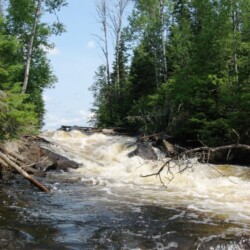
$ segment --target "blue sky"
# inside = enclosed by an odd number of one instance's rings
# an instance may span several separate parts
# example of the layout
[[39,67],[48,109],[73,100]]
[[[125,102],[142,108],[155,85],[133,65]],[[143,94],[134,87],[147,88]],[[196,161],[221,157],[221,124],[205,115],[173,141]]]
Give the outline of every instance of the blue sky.
[[[88,89],[93,82],[94,72],[103,62],[101,51],[96,42],[93,34],[100,34],[100,27],[96,20],[95,7],[95,0],[68,0],[69,5],[61,10],[59,14],[59,18],[66,26],[67,32],[58,37],[52,37],[51,40],[55,45],[54,49],[48,52],[48,56],[51,62],[54,72],[58,79],[54,88],[45,90],[44,95],[46,113],[44,130],[52,130],[56,129],[62,125],[73,125],[86,126],[89,119],[92,100],[92,94]],[[49,19],[53,17],[45,17]]]

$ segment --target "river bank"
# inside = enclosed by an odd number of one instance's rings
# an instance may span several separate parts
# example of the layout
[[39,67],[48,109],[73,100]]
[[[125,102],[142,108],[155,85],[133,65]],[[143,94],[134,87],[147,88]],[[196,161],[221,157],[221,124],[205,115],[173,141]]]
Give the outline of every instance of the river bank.
[[[175,159],[183,152],[188,152],[190,157],[197,157],[202,162],[206,162],[214,164],[230,164],[235,165],[250,166],[250,156],[248,148],[238,148],[237,145],[216,151],[217,148],[200,147],[192,148],[185,148],[178,145],[170,138],[162,134],[155,134],[157,135],[145,136],[137,136],[136,141],[132,144],[137,147],[127,155],[130,157],[137,156],[151,160],[157,160],[157,156],[153,148],[158,148],[164,156]],[[64,156],[63,153],[53,151],[50,147],[51,142],[43,137],[50,134],[50,131],[41,136],[27,136],[22,138],[22,139],[10,141],[1,146],[2,151],[6,153],[13,154],[12,159],[18,158],[20,155],[22,169],[33,176],[44,177],[48,171],[53,171],[59,172],[64,171],[66,172],[70,169],[77,169],[80,165],[80,164]],[[81,133],[89,135],[97,133],[119,136],[123,130],[114,131],[113,129],[96,130],[94,129],[93,131],[88,128],[83,128],[83,131],[77,127],[67,127],[63,126],[63,130],[66,134],[72,132],[77,134]],[[7,181],[9,179],[15,178],[16,171],[0,161],[0,179]]]
[[[22,169],[23,170],[30,175],[34,176],[34,178],[39,177],[45,177],[48,171],[68,171],[69,167],[74,169],[79,167],[79,164],[67,158],[62,155],[55,153],[50,150],[46,149],[46,144],[50,143],[40,137],[28,136],[21,139],[9,141],[4,144],[1,148],[5,155],[9,156],[11,160],[17,164],[19,164]],[[17,171],[10,166],[6,166],[6,164],[0,162],[0,178],[4,181],[10,181],[16,178]]]

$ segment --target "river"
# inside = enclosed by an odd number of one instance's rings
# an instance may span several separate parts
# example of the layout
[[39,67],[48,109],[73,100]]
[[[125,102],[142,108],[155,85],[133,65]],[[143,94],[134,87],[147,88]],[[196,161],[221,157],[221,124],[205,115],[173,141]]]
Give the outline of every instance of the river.
[[[156,176],[148,177],[141,177],[157,171],[164,161],[159,154],[159,161],[145,160],[137,156],[129,158],[128,153],[134,150],[134,138],[123,136],[108,136],[101,134],[85,135],[78,131],[66,132],[58,131],[48,132],[43,135],[46,139],[54,143],[51,149],[64,155],[81,164],[81,168],[65,173],[48,173],[47,177],[38,179],[52,190],[49,194],[39,192],[26,181],[16,181],[8,185],[0,184],[0,249],[132,249],[136,250],[147,249],[250,249],[250,168],[238,166],[221,165],[219,166],[200,164],[193,160],[191,167],[181,174],[175,166],[170,167],[173,175],[165,171],[162,176],[165,187]],[[173,177],[172,181],[168,184],[168,179]]]

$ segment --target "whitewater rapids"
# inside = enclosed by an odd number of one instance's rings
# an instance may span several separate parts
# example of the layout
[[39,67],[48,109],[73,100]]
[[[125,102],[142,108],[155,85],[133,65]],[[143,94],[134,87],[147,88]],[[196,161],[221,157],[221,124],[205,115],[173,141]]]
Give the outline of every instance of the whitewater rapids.
[[[156,161],[145,160],[137,156],[129,158],[128,154],[135,149],[135,138],[122,136],[109,136],[99,133],[91,135],[86,135],[78,131],[67,132],[59,131],[42,134],[46,139],[54,143],[57,146],[52,146],[52,150],[62,154],[81,164],[81,167],[76,170],[72,170],[63,177],[73,179],[82,182],[83,185],[100,186],[107,194],[107,199],[131,203],[150,204],[155,204],[170,208],[182,207],[199,223],[214,223],[215,220],[220,220],[229,223],[241,224],[241,233],[250,233],[250,168],[245,167],[224,165],[216,166],[194,163],[193,167],[187,170],[182,174],[178,174],[178,169],[172,169],[174,176],[173,180],[168,184],[168,180],[171,176],[163,172],[161,177],[168,186],[163,186],[159,179],[155,176],[144,178],[143,176],[154,173],[161,167],[165,159],[160,159]],[[227,230],[235,230],[234,226]],[[178,216],[184,216],[183,213]]]

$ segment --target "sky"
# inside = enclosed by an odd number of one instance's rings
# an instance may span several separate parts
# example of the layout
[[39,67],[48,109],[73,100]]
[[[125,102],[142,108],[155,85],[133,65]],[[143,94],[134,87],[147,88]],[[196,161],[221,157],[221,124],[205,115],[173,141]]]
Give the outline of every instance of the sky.
[[[104,63],[100,48],[95,40],[94,34],[100,34],[101,30],[96,18],[95,9],[95,0],[68,0],[68,6],[63,8],[58,15],[60,20],[66,27],[67,32],[58,37],[53,37],[49,40],[55,44],[55,48],[49,51],[48,54],[54,73],[57,77],[58,81],[52,89],[46,89],[43,96],[45,103],[46,114],[45,117],[45,125],[43,130],[54,130],[58,128],[62,125],[68,125],[89,126],[88,121],[91,115],[90,110],[93,101],[92,94],[88,89],[93,84],[95,72],[100,65]],[[54,16],[45,16],[48,20]]]

